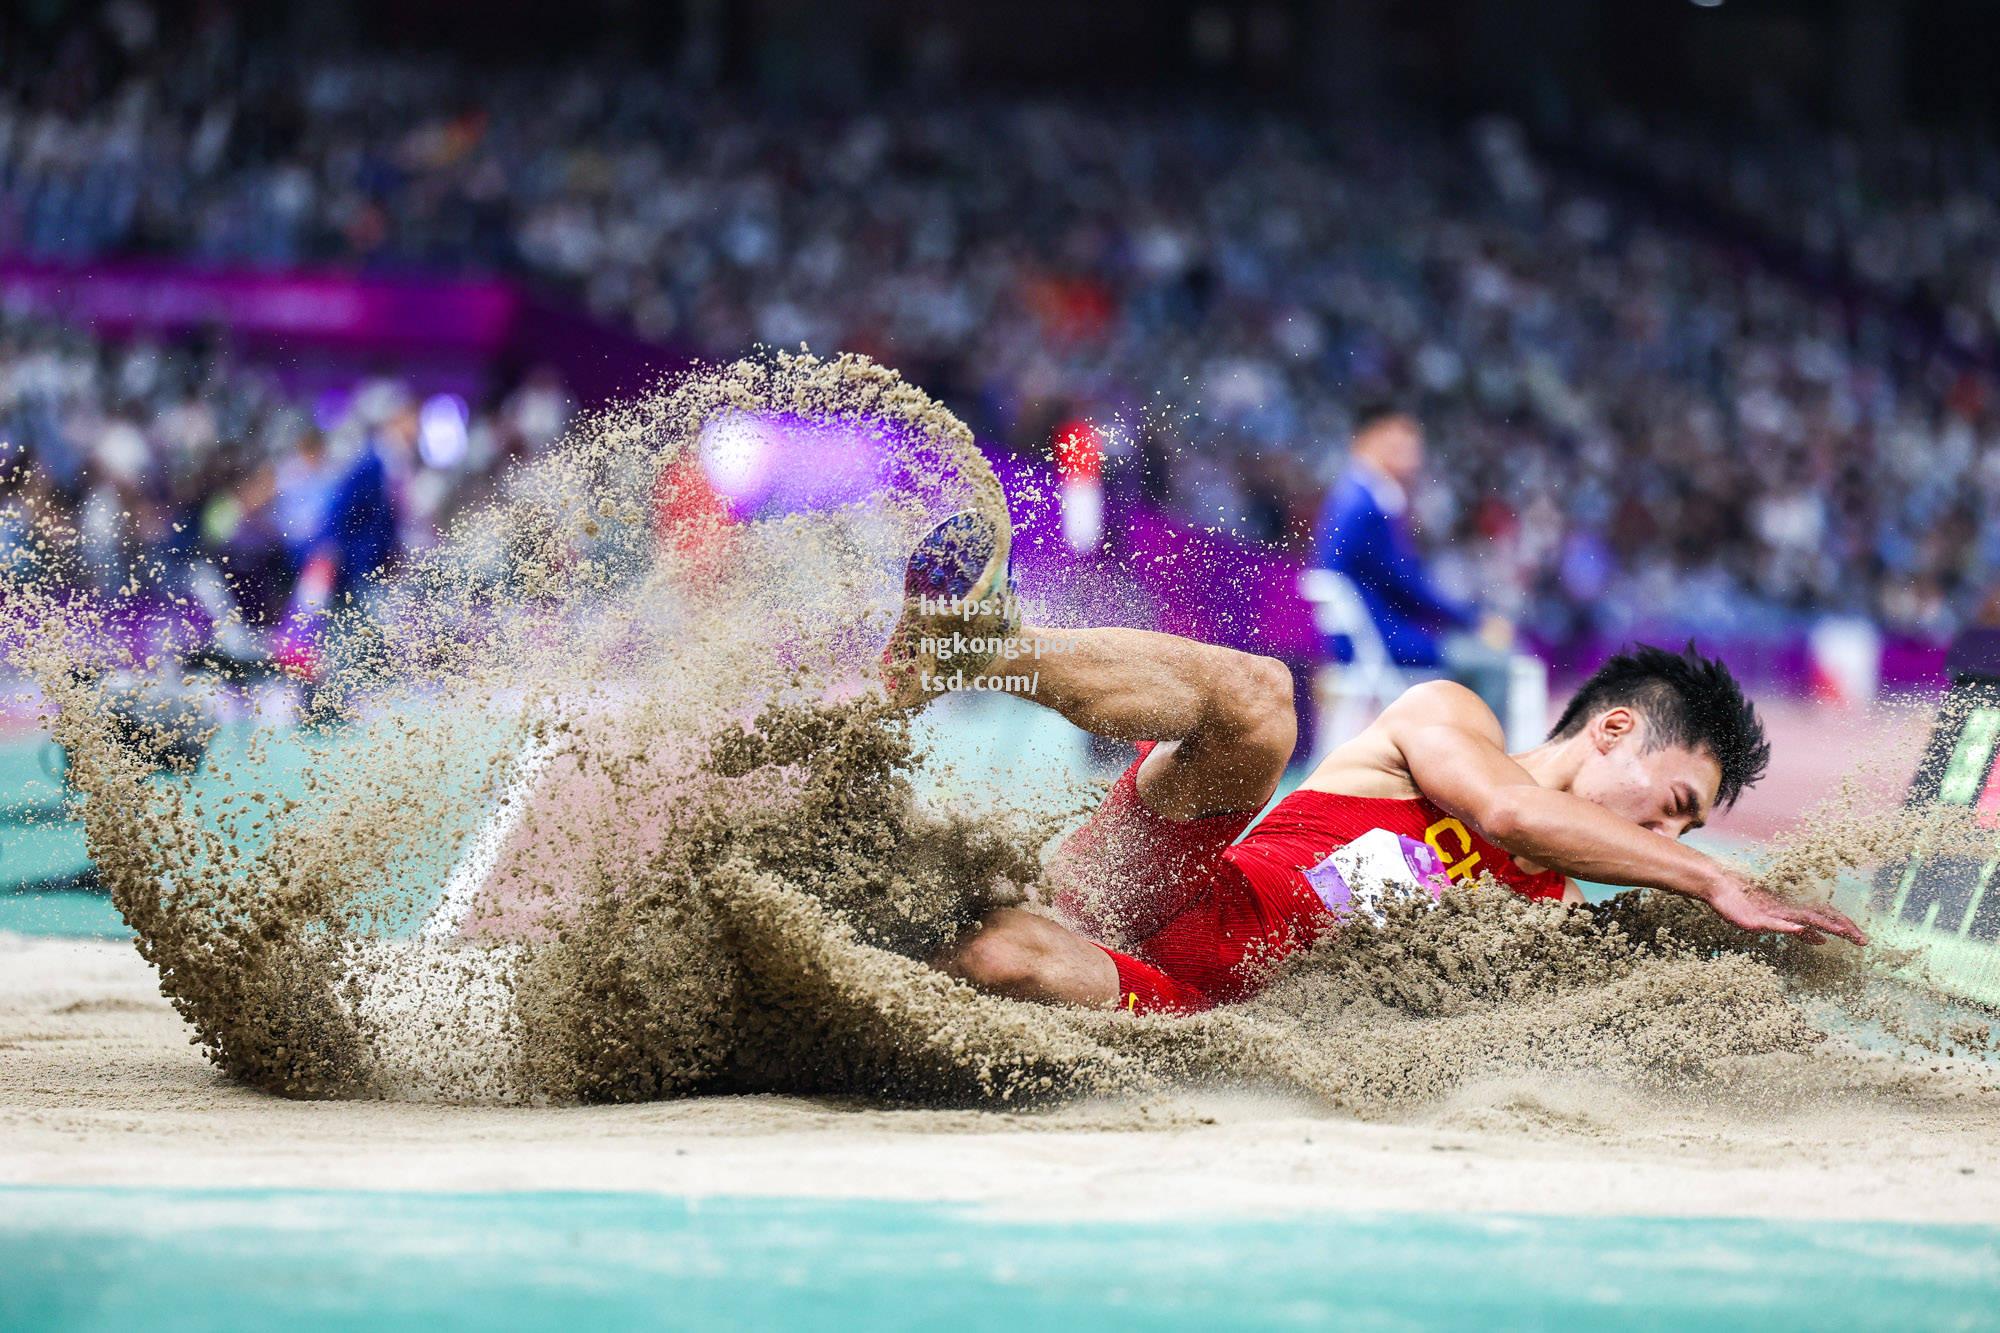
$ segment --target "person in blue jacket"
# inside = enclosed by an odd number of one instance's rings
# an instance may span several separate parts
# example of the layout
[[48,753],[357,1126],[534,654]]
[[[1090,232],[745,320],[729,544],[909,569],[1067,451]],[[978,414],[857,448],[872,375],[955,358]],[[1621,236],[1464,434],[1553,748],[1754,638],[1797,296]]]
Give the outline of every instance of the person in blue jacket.
[[[1392,402],[1364,404],[1357,413],[1348,465],[1329,492],[1315,528],[1314,551],[1318,566],[1341,573],[1355,586],[1396,665],[1454,676],[1482,695],[1504,717],[1506,650],[1512,634],[1505,621],[1445,592],[1434,579],[1417,544],[1409,513],[1409,495],[1424,470],[1424,436],[1415,416]],[[1352,648],[1342,637],[1329,645],[1338,660],[1351,660]]]
[[322,456],[313,461],[308,493],[293,497],[298,503],[290,521],[304,531],[289,533],[299,563],[278,651],[302,670],[314,670],[318,618],[328,607],[349,596],[367,598],[369,576],[388,567],[403,552],[403,491],[414,464],[417,417],[408,407],[398,409],[367,433],[353,457],[343,465],[331,464]]
[[402,490],[412,467],[418,421],[413,406],[396,409],[386,422],[369,432],[360,451],[333,485],[326,503],[325,520],[315,548],[334,554],[336,573],[334,596],[360,591],[364,579],[389,565],[402,551],[401,526]]

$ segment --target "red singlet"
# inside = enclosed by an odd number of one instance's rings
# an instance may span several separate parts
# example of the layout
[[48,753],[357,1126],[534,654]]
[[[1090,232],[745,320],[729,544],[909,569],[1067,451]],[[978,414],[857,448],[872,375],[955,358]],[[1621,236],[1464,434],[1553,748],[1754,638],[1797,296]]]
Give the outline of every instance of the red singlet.
[[1276,959],[1317,939],[1335,920],[1303,873],[1364,832],[1380,827],[1430,844],[1454,880],[1489,872],[1515,892],[1531,898],[1562,898],[1567,882],[1559,872],[1526,873],[1505,852],[1425,799],[1364,798],[1301,790],[1290,794],[1244,837],[1254,813],[1233,813],[1177,822],[1147,809],[1136,790],[1136,773],[1154,743],[1146,742],[1088,822],[1063,842],[1050,866],[1055,906],[1112,958],[1128,1008],[1188,1012],[1246,998],[1260,988]]

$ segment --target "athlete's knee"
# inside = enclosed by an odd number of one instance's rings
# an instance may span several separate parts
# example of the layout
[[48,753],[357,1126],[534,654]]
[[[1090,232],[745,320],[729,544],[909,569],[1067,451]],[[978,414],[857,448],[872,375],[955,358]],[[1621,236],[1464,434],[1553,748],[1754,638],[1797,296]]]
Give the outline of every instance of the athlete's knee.
[[1053,936],[1062,930],[1054,923],[1028,912],[1004,909],[992,915],[937,960],[941,969],[979,988],[1006,995],[1038,996],[1053,989],[1063,959]]
[[1002,924],[982,925],[947,953],[942,962],[943,970],[979,988],[1004,993],[1013,993],[1032,988],[1041,979],[1048,953],[1024,932]]
[[1247,759],[1281,773],[1296,747],[1297,733],[1293,677],[1289,666],[1274,658],[1236,652],[1217,696],[1217,733],[1228,737],[1232,747]]

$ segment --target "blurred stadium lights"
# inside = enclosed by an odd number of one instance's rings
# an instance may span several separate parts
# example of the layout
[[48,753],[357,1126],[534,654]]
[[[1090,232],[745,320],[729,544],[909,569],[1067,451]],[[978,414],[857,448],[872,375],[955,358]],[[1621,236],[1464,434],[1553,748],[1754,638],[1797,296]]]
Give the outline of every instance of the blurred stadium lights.
[[752,506],[766,491],[774,445],[767,426],[752,414],[739,412],[726,415],[710,423],[702,433],[697,449],[704,473],[714,490],[741,510]]
[[426,464],[441,471],[451,469],[464,461],[468,448],[469,411],[466,401],[457,394],[437,394],[425,401],[420,410],[418,444],[420,454]]
[[1079,418],[1057,427],[1054,443],[1058,472],[1061,482],[1062,528],[1067,545],[1076,552],[1092,551],[1103,541],[1104,515],[1102,480],[1104,436],[1097,426],[1087,419]]

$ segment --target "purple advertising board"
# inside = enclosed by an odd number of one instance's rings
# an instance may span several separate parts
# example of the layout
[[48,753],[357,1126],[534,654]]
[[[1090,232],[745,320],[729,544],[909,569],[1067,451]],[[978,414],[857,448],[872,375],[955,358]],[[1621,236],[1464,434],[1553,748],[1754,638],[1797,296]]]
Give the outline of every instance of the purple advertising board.
[[513,335],[522,299],[510,285],[496,281],[445,281],[325,271],[263,271],[251,269],[206,269],[168,262],[114,261],[77,265],[0,259],[0,307],[65,320],[115,337],[141,332],[175,333],[222,327],[241,339],[364,347],[376,351],[456,352],[484,358],[501,352]]
[[284,366],[318,365],[346,375],[372,370],[389,357],[414,374],[443,373],[457,378],[501,374],[538,364],[552,365],[582,400],[595,403],[638,388],[689,360],[686,350],[646,340],[511,282],[344,271],[217,268],[155,260],[108,260],[79,265],[0,257],[0,309],[83,326],[109,338],[225,330],[237,344],[279,356]]

